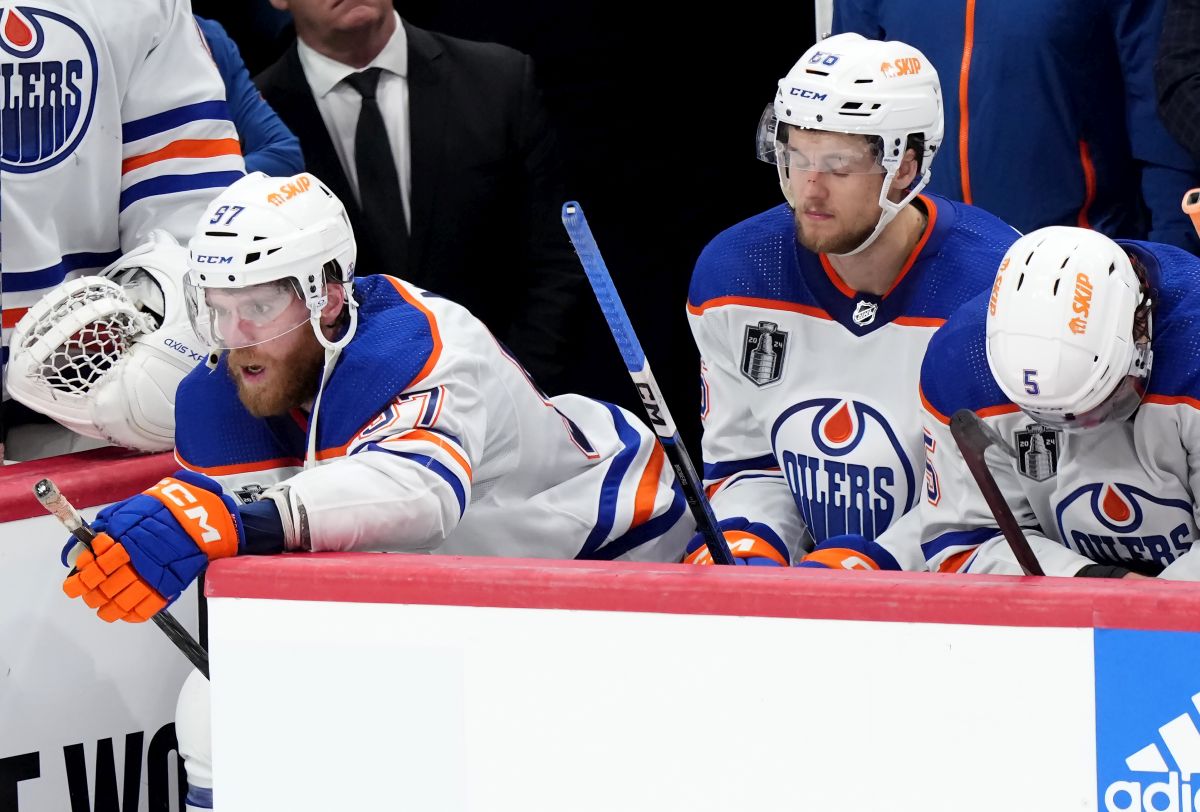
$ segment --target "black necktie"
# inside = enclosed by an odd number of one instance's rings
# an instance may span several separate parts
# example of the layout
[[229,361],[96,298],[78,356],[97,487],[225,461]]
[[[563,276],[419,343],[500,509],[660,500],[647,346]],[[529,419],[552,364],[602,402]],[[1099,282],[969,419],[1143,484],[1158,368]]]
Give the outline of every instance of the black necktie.
[[368,272],[377,272],[403,276],[406,269],[408,238],[399,178],[388,139],[383,117],[376,98],[376,91],[382,68],[371,68],[359,73],[352,74],[345,79],[363,98],[355,135],[355,164],[359,186],[360,208],[367,233],[358,236],[360,241],[371,240],[371,250],[362,253],[379,257],[383,267],[363,268]]

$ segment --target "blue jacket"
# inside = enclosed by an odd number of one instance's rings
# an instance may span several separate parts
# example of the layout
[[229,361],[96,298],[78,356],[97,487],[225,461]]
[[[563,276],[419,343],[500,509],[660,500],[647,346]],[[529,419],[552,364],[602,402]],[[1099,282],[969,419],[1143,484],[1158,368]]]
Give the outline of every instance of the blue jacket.
[[197,16],[196,20],[205,39],[225,85],[229,111],[241,141],[247,172],[261,171],[270,176],[289,176],[304,171],[303,158],[298,139],[280,119],[262,97],[251,79],[236,45],[218,22]]
[[945,104],[946,136],[932,166],[930,191],[986,208],[1023,232],[1052,224],[1088,226],[1113,237],[1144,238],[1200,251],[1191,223],[1179,208],[1183,193],[1200,182],[1193,160],[1169,135],[1157,115],[1153,71],[1165,0],[1008,0],[971,4],[974,13],[968,18],[966,0],[836,0],[833,32],[853,31],[875,39],[901,40],[920,49],[939,72]]

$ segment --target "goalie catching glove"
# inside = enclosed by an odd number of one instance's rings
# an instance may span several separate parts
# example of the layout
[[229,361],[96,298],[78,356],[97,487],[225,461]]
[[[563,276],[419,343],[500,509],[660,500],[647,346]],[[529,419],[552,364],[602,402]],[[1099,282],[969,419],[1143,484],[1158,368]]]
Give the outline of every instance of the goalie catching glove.
[[[81,597],[105,621],[143,622],[175,600],[212,560],[236,555],[244,546],[245,533],[239,509],[233,499],[223,493],[218,483],[202,474],[181,470],[140,494],[101,510],[92,528],[99,532],[93,543],[94,554],[83,550],[74,561],[75,569],[62,586],[69,598]],[[77,542],[72,538],[63,550],[63,563],[68,566]]]
[[174,447],[174,395],[179,382],[202,357],[202,350],[188,321],[182,288],[188,252],[164,231],[154,231],[148,242],[127,254],[98,275],[69,280],[45,295],[17,324],[10,341],[11,358],[6,370],[8,390],[14,399],[80,434],[143,451],[165,451]]

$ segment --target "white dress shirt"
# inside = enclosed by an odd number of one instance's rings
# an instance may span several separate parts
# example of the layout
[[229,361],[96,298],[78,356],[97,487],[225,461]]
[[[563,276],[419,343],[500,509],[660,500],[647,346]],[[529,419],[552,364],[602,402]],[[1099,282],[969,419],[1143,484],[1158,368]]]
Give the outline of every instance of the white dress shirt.
[[[355,199],[361,204],[357,169],[354,162],[355,133],[363,99],[354,88],[342,80],[360,70],[333,60],[298,41],[298,55],[307,80]],[[376,93],[376,97],[386,126],[388,138],[400,183],[406,221],[411,230],[411,163],[406,33],[397,13],[395,31],[383,49],[363,70],[374,67],[382,69]]]

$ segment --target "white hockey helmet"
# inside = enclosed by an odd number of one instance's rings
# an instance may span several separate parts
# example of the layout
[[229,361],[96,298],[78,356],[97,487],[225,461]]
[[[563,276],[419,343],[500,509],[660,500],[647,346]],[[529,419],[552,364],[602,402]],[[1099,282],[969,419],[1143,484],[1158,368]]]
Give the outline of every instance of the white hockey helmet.
[[13,398],[78,433],[144,451],[170,450],[174,439],[174,398],[179,382],[202,357],[202,350],[187,321],[181,284],[187,269],[187,252],[166,231],[154,231],[147,242],[120,258],[99,275],[70,280],[45,295],[19,322],[10,341],[12,356],[7,372],[7,383]]
[[[321,331],[320,314],[328,301],[327,284],[343,284],[350,317],[350,328],[335,344],[342,347],[352,336],[357,321],[352,289],[356,252],[355,238],[343,204],[320,180],[308,173],[277,179],[256,172],[234,182],[209,204],[189,245],[190,257],[185,289],[190,318],[197,334],[213,349],[230,349],[262,343],[310,322],[319,341],[328,348],[335,345]],[[299,298],[305,306],[294,319],[281,315]],[[219,308],[209,304],[210,292],[218,290],[228,294]]]
[[[757,149],[759,159],[776,165],[785,198],[795,206],[788,182],[787,124],[806,129],[868,136],[877,154],[879,170],[885,175],[878,202],[883,211],[872,234],[848,255],[860,252],[872,243],[892,219],[917,195],[930,180],[930,163],[944,136],[943,104],[938,73],[921,51],[902,42],[870,40],[854,33],[843,33],[821,40],[809,49],[778,84],[774,103],[766,108],[758,126]],[[910,143],[916,150],[921,173],[900,202],[894,203],[887,197]]]
[[1150,303],[1145,284],[1123,249],[1105,235],[1087,229],[1051,225],[1017,239],[1004,257],[994,282],[986,323],[986,356],[994,378],[1007,397],[1037,422],[1061,428],[1086,428],[1128,418],[1141,402],[1152,365]]

